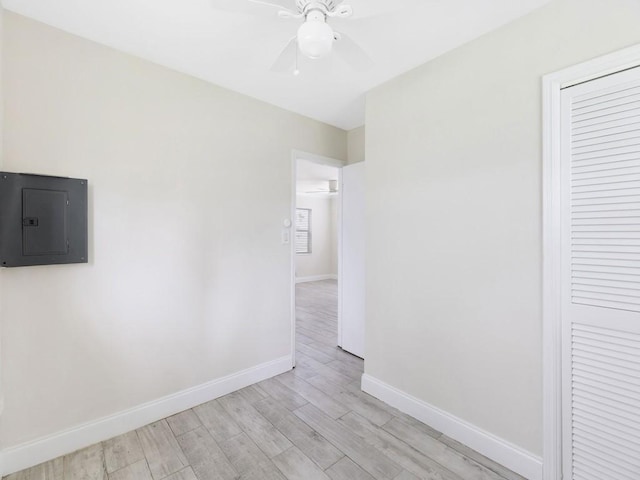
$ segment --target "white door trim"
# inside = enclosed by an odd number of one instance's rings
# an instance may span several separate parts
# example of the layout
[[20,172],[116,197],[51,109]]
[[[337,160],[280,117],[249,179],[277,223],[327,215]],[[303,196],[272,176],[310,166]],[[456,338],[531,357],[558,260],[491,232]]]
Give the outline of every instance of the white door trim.
[[543,480],[560,480],[562,476],[562,444],[561,347],[562,343],[561,328],[561,235],[561,218],[560,211],[561,187],[561,133],[560,129],[561,111],[561,90],[574,85],[632,68],[640,66],[640,44],[617,52],[594,59],[545,76],[542,80],[543,98],[543,358]]
[[[291,274],[290,314],[291,324],[291,350],[292,366],[295,367],[296,363],[295,338],[296,338],[296,298],[295,294],[296,286],[296,280],[295,261],[296,257],[295,248],[295,222],[297,198],[297,191],[296,187],[297,179],[297,160],[305,160],[324,165],[332,166],[340,169],[339,174],[339,184],[341,183],[342,167],[346,165],[346,162],[341,160],[298,150],[293,149],[291,156],[292,170],[291,207],[290,217],[292,224],[289,236],[290,242]],[[340,310],[341,296],[339,293],[338,324],[338,345],[341,345],[340,333],[341,335],[341,315]],[[340,278],[342,256],[339,253],[338,266],[338,281]],[[341,232],[338,232],[338,252],[341,252]],[[341,202],[339,202],[338,221],[338,225],[341,225]]]

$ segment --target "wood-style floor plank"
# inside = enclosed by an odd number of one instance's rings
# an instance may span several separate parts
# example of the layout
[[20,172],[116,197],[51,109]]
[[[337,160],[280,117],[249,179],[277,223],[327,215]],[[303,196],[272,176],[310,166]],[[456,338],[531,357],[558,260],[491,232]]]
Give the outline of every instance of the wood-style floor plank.
[[311,367],[316,371],[318,375],[321,375],[332,383],[341,386],[345,386],[354,382],[357,378],[353,378],[343,374],[334,369],[323,364],[316,367]]
[[322,368],[324,364],[310,357],[302,352],[298,349],[296,349],[296,367],[304,366],[316,372],[316,374],[320,372],[317,371]]
[[299,449],[293,447],[273,458],[275,464],[288,480],[330,480],[323,470],[302,453]]
[[393,480],[421,480],[420,478],[416,476],[405,470],[398,476]]
[[141,460],[109,474],[109,480],[153,480],[146,460]]
[[446,469],[441,465],[372,423],[352,411],[338,421],[362,438],[370,446],[377,449],[406,470],[421,478],[436,478],[440,480],[466,480]]
[[330,335],[325,334],[306,328],[302,324],[298,324],[296,328],[296,333],[300,332],[302,334],[306,337],[311,339],[315,341],[323,341],[336,343],[337,337],[338,336],[329,334]]
[[345,427],[323,413],[313,405],[308,405],[293,412],[337,447],[376,479],[391,480],[401,473],[402,468],[397,464],[378,451],[369,447],[361,438]]
[[413,425],[420,429],[434,438],[440,437],[441,433],[426,425],[401,412],[395,408],[381,401],[367,393],[361,390],[360,381],[344,386],[345,390],[349,391],[364,403],[378,408],[386,412],[394,418],[398,418],[410,425]]
[[301,343],[303,344],[307,344],[307,345],[314,342],[314,339],[305,335],[301,333],[296,332],[296,341]]
[[304,344],[300,344],[296,347],[298,351],[319,362],[325,364],[332,362],[334,358],[325,354],[318,350],[310,346]]
[[194,472],[199,480],[234,480],[239,477],[236,471],[210,433],[203,427],[199,427],[178,437],[177,440]]
[[218,400],[212,400],[193,409],[201,422],[214,438],[218,442],[231,438],[240,434],[242,430],[239,426],[219,403]]
[[339,403],[323,392],[307,382],[289,372],[278,376],[276,379],[305,398],[309,402],[332,418],[337,419],[350,411],[345,406]]
[[36,467],[36,472],[40,469],[40,474],[32,474],[31,480],[62,480],[64,475],[63,462],[63,457],[58,458],[50,461],[40,465],[39,467]]
[[348,457],[345,457],[325,471],[332,480],[375,480],[372,476],[363,470]]
[[256,444],[252,440],[246,433],[242,434],[222,442],[220,446],[236,470],[241,475],[241,480],[286,480],[282,473]]
[[322,375],[318,375],[307,380],[308,382],[324,392],[330,395],[352,411],[357,413],[368,419],[373,423],[380,426],[390,421],[393,417],[389,412],[379,407],[374,402],[369,402],[367,398],[363,398],[359,397],[350,390],[331,381]]
[[414,429],[420,432],[433,438],[438,440],[442,437],[442,433],[425,424],[414,418],[406,414],[400,412],[392,407],[388,406],[388,408],[394,411],[393,415],[397,420],[400,423],[410,426]]
[[103,442],[105,462],[107,473],[111,473],[145,459],[145,457],[136,432],[132,431],[125,434]]
[[59,457],[51,461],[44,463],[23,471],[15,473],[5,477],[5,480],[63,480],[63,458]]
[[525,478],[515,473],[466,446],[444,435],[440,435],[439,440],[453,449],[489,469],[495,472],[507,480],[526,480]]
[[316,341],[311,344],[307,346],[335,360],[341,360],[346,353],[336,345],[332,343],[328,344],[325,342]]
[[202,426],[202,423],[194,411],[190,409],[167,418],[167,421],[171,429],[175,436],[180,436],[201,426]]
[[414,427],[405,423],[401,422],[398,418],[394,418],[382,427],[385,430],[404,442],[411,445],[418,451],[442,465],[446,465],[447,469],[456,474],[465,480],[501,480],[499,475],[484,467],[474,461]]
[[191,467],[188,467],[167,477],[162,480],[200,480],[196,476]]
[[348,377],[352,380],[350,383],[361,381],[362,376],[364,372],[364,368],[357,367],[344,361],[343,359],[338,359],[326,364],[326,367],[333,369],[344,375]]
[[104,465],[104,450],[100,443],[65,456],[63,461],[64,475],[64,480],[105,480],[108,478]]
[[276,456],[293,446],[291,442],[267,420],[245,399],[237,393],[233,393],[219,399],[221,404],[242,429],[258,446],[267,456],[271,458]]
[[328,441],[290,411],[280,405],[272,399],[266,399],[255,405],[256,409],[266,418],[295,445],[300,450],[323,469],[327,468],[341,459],[344,455]]
[[272,378],[262,382],[259,384],[264,391],[268,393],[269,397],[277,401],[280,405],[289,410],[294,410],[303,406],[309,402],[294,391],[284,385],[280,382]]
[[221,448],[238,473],[243,476],[261,464],[268,463],[269,459],[264,453],[244,432],[232,438],[219,443]]
[[291,373],[297,377],[305,380],[312,377],[316,376],[318,374],[316,370],[312,368],[307,364],[303,363],[297,363],[295,368]]
[[341,354],[338,359],[348,365],[360,371],[364,372],[364,361],[363,359],[344,351],[340,350]]
[[235,392],[241,396],[250,403],[253,404],[260,401],[269,395],[258,385],[252,385],[242,389]]
[[177,472],[189,465],[187,460],[182,451],[166,420],[162,420],[141,428],[137,432],[151,472],[154,480],[160,480],[169,475]]

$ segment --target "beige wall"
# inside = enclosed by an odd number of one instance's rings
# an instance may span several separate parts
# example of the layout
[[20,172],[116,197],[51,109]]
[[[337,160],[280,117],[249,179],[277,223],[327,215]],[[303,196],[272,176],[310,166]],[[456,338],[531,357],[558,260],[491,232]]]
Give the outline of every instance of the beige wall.
[[6,400],[1,435],[5,448],[68,428],[285,355],[290,353],[290,247],[281,243],[281,228],[291,209],[291,149],[296,149],[340,159],[347,158],[345,132],[118,52],[6,12],[4,24],[5,115],[4,150],[6,170],[88,178],[90,183],[90,264],[21,268],[4,271],[1,314],[3,318],[2,363]]
[[541,292],[541,76],[640,41],[640,3],[630,0],[556,0],[544,8],[441,57],[369,93],[367,101],[367,302],[366,373],[537,454],[542,453]]
[[330,208],[331,222],[330,226],[331,250],[331,265],[332,273],[338,275],[339,252],[338,247],[339,243],[338,241],[340,232],[339,217],[339,197],[333,196],[330,201]]
[[296,278],[302,278],[337,274],[337,262],[336,258],[337,242],[336,226],[337,222],[337,210],[335,206],[335,197],[316,195],[297,195],[296,207],[311,209],[312,213],[312,254],[302,254],[296,255]]
[[348,150],[348,164],[358,163],[365,160],[365,126],[362,126],[347,132]]
[[[0,425],[2,421],[1,419],[4,407],[3,377],[2,374],[2,337],[3,319],[2,315],[3,289],[3,276],[1,268],[0,271]],[[2,145],[3,137],[3,91],[2,68],[1,61],[0,64],[0,171],[4,170],[3,159]],[[0,4],[0,56],[3,49],[3,24],[4,10]],[[0,436],[0,450],[3,447],[1,434]]]

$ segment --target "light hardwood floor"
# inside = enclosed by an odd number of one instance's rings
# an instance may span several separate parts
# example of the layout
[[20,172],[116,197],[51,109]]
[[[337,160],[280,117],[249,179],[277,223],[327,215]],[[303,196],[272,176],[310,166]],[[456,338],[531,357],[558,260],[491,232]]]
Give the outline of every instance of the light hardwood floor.
[[105,442],[6,477],[10,480],[315,480],[408,480],[415,479],[452,480],[522,480],[519,476],[412,418],[363,393],[359,387],[364,361],[335,348],[337,325],[337,286],[335,281],[323,281],[297,285],[297,366],[294,370]]

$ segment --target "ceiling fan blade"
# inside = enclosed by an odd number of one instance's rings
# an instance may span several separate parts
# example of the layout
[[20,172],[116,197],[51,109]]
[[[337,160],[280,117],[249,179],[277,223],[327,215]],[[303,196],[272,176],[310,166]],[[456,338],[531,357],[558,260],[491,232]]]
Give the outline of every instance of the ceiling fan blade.
[[333,47],[335,52],[340,56],[351,66],[358,71],[365,71],[371,69],[374,65],[374,63],[370,56],[350,37],[343,33],[336,32],[336,40]]
[[297,50],[297,38],[295,35],[284,48],[275,62],[271,67],[270,71],[275,72],[282,73],[286,72],[295,67],[296,62]]
[[255,15],[260,15],[275,16],[278,10],[285,12],[291,17],[297,17],[299,14],[294,0],[209,0],[212,7],[217,10],[234,13],[243,13]]
[[[294,0],[247,0],[248,2],[270,6],[280,9],[295,11],[298,9]],[[241,0],[234,0],[239,1]]]
[[[350,0],[346,2],[352,8],[353,12],[349,18],[356,20],[367,19],[373,17],[386,16],[418,7],[422,4],[430,3],[424,0],[397,0],[390,2],[386,0]],[[431,2],[439,0],[428,0]]]

